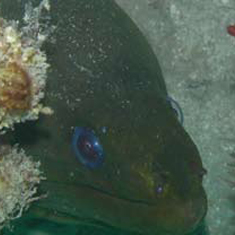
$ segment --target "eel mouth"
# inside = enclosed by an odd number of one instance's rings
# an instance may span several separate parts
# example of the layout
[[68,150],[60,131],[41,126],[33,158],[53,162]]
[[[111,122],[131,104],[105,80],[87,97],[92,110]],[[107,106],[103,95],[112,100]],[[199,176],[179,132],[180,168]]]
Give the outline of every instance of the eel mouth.
[[38,203],[35,207],[40,208],[46,211],[40,216],[55,222],[70,224],[83,224],[97,227],[111,227],[129,231],[134,231],[143,233],[147,235],[149,234],[162,233],[178,235],[186,234],[196,229],[203,219],[206,213],[207,206],[206,197],[202,194],[201,198],[197,198],[181,204],[174,204],[167,202],[163,205],[159,206],[159,204],[142,200],[138,200],[122,197],[92,186],[84,184],[78,185],[61,182],[50,182],[48,181],[43,183],[44,190],[48,191],[48,198],[40,201]]

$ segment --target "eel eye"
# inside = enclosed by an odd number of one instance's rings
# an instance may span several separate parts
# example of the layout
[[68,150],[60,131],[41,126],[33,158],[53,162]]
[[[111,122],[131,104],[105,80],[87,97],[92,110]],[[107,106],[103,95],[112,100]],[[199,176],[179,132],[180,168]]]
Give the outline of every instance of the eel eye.
[[177,117],[178,121],[183,125],[184,119],[182,110],[179,104],[172,98],[168,96],[167,99],[167,100],[170,104]]
[[90,168],[96,168],[101,165],[104,159],[104,152],[99,140],[96,136],[94,131],[88,128],[84,127],[75,127],[74,133],[72,139],[72,146],[76,156],[79,160],[81,163]]

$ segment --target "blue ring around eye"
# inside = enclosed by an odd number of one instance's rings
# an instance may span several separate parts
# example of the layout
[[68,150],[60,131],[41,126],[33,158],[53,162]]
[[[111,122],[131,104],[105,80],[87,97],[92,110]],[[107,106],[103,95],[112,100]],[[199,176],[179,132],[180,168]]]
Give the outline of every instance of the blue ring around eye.
[[93,169],[98,167],[103,163],[104,157],[104,153],[102,145],[101,145],[99,140],[96,136],[94,131],[86,127],[75,127],[74,132],[72,138],[72,147],[75,154],[79,161],[84,165],[88,167]]
[[167,100],[170,104],[172,108],[176,114],[179,122],[183,125],[184,119],[183,113],[181,108],[177,101],[176,101],[172,98],[168,96],[166,99],[167,99]]

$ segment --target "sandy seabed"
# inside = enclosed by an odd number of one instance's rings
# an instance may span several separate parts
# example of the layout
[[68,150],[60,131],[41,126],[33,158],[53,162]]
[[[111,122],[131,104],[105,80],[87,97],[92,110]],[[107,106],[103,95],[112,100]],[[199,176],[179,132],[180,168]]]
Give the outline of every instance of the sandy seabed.
[[235,0],[196,0],[192,1],[184,0],[116,0],[132,18],[144,33],[153,47],[161,65],[170,96],[174,97],[180,104],[183,110],[185,119],[184,126],[198,146],[204,165],[208,171],[204,179],[204,184],[208,197],[208,210],[207,221],[211,235],[235,235],[235,189],[228,181],[235,181],[235,171],[228,165],[233,162],[235,155],[235,37],[230,36],[227,32],[227,26],[235,24]]

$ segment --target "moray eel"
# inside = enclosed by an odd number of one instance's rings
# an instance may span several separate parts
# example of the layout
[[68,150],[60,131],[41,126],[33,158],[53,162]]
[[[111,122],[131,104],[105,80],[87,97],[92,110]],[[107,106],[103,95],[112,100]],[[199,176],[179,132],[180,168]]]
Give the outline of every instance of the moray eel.
[[[84,223],[92,225],[107,226],[146,235],[163,235],[167,234],[182,235],[193,232],[202,222],[207,210],[206,195],[202,185],[202,179],[205,172],[197,148],[178,120],[170,103],[160,67],[156,57],[143,35],[127,15],[111,0],[59,0],[51,2],[51,24],[57,26],[52,35],[53,40],[47,40],[44,46],[51,67],[48,76],[47,92],[44,103],[54,109],[54,116],[42,117],[37,121],[17,125],[14,132],[9,133],[11,144],[17,143],[30,155],[41,161],[44,173],[47,178],[41,185],[40,192],[47,192],[48,196],[35,204],[31,210],[46,218],[64,222]],[[24,1],[2,0],[1,5],[1,14],[8,18],[22,17]],[[31,1],[36,4],[40,1]]]

